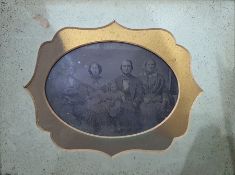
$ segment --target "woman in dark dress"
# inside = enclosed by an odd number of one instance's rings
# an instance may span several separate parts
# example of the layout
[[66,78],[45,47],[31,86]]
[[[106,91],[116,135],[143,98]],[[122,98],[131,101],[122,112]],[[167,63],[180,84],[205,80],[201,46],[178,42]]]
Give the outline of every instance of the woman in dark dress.
[[143,123],[143,128],[148,129],[154,126],[158,123],[162,121],[164,116],[163,116],[165,105],[166,107],[167,100],[167,96],[164,92],[165,82],[163,76],[159,73],[157,72],[156,67],[156,63],[153,59],[146,61],[144,65],[145,70],[144,71],[140,77],[143,87],[143,92],[144,96],[143,97],[143,101],[140,106],[142,119]]

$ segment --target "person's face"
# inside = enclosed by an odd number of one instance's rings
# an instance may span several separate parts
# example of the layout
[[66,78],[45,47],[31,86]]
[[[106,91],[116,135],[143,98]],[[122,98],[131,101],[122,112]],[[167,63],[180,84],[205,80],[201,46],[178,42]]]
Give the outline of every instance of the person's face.
[[117,87],[115,83],[111,83],[111,91],[116,91],[117,89]]
[[132,71],[132,67],[130,62],[128,61],[123,61],[122,64],[121,69],[122,67],[122,72],[125,74],[130,74]]
[[149,60],[146,64],[146,70],[151,73],[152,72],[154,71],[155,67],[156,66],[154,61],[153,60]]
[[90,69],[92,73],[93,76],[97,76],[101,73],[99,73],[99,69],[97,64],[92,64]]

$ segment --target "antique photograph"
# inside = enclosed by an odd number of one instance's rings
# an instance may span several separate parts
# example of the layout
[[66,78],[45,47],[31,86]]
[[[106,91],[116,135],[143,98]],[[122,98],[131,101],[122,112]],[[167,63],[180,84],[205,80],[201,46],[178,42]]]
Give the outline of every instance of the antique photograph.
[[161,123],[170,113],[173,109],[176,103],[178,95],[178,82],[171,68],[158,56],[144,48],[132,44],[117,42],[101,42],[86,45],[73,50],[63,56],[52,68],[47,78],[45,89],[48,102],[51,108],[57,115],[60,118],[69,125],[81,131],[91,134],[102,136],[123,136],[135,134],[145,131],[154,127]]

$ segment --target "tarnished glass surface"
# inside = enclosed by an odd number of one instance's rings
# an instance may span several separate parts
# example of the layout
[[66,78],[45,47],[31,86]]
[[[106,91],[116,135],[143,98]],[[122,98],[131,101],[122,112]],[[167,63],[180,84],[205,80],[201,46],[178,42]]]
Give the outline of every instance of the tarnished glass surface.
[[65,122],[71,126],[87,133],[103,136],[121,136],[139,133],[154,127],[163,121],[169,114],[175,105],[178,95],[178,84],[175,75],[168,65],[158,56],[147,50],[138,46],[124,43],[114,42],[105,42],[86,45],[76,49],[66,54],[54,65],[49,74],[46,83],[46,93],[49,104],[56,114]]

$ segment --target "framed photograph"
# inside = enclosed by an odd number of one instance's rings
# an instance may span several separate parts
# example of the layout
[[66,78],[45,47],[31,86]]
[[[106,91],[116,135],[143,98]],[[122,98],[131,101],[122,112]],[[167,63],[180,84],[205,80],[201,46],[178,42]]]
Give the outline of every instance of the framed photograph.
[[185,48],[177,44],[171,33],[162,29],[127,29],[114,21],[107,26],[89,29],[68,27],[57,32],[52,40],[41,45],[34,74],[30,82],[25,86],[33,97],[36,110],[37,126],[51,133],[52,140],[59,146],[65,149],[85,149],[101,151],[111,156],[124,151],[131,150],[163,150],[168,148],[174,138],[183,135],[187,128],[190,109],[195,99],[202,90],[193,79],[190,67],[190,54]]

